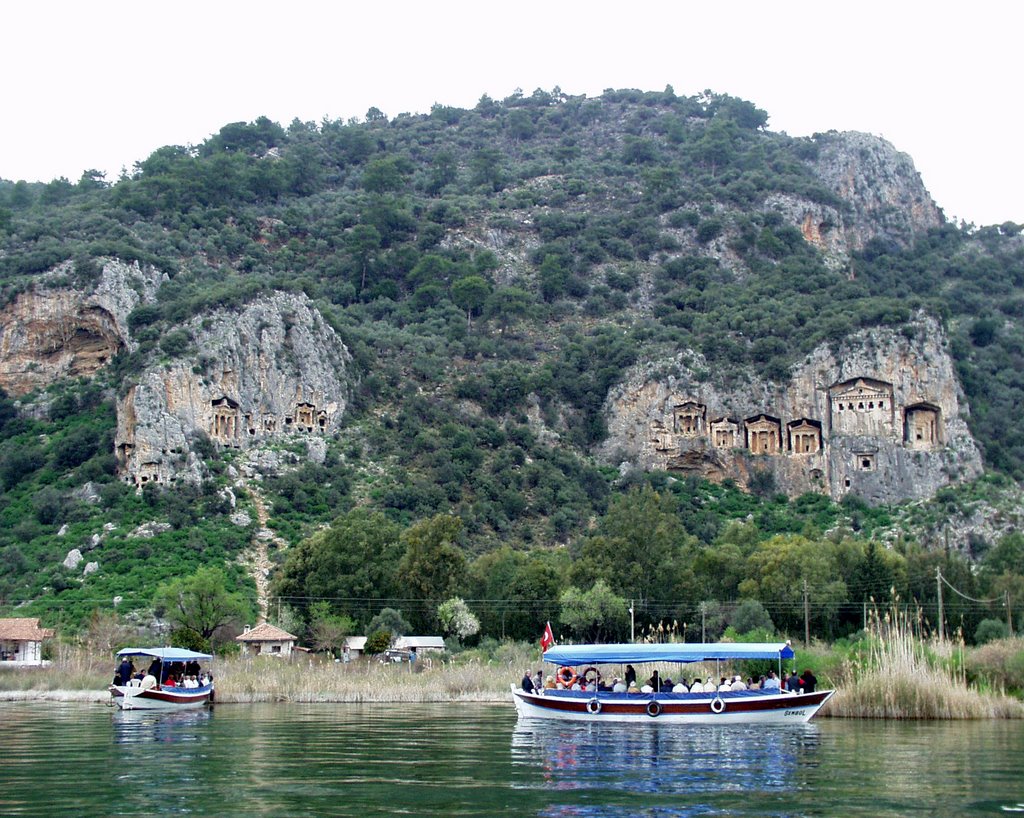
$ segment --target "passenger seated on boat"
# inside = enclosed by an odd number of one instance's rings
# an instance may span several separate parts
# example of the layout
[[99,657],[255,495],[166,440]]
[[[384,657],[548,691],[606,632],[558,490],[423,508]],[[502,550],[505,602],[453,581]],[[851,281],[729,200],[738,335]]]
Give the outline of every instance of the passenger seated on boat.
[[635,681],[631,681],[627,689],[627,694],[640,694],[641,692],[640,688],[638,688]]
[[168,675],[163,684],[164,687],[177,687],[176,681],[173,675]]
[[684,683],[680,681],[671,688],[671,692],[676,693],[684,693],[688,692],[688,689]]
[[660,690],[661,686],[660,681],[660,676],[658,671],[654,670],[651,677],[649,679],[646,684],[646,686],[650,686],[652,690],[656,691]]
[[690,688],[690,692],[703,692],[703,685],[702,681],[699,677],[695,677],[692,684]]
[[736,675],[733,680],[730,686],[730,690],[735,692],[738,691],[744,691],[748,689],[748,686],[744,682],[741,676]]
[[204,672],[200,677],[200,686],[206,686],[212,684],[213,680],[212,674],[208,672]]
[[815,692],[817,679],[811,670],[805,670],[800,680],[803,691],[807,693],[811,693]]
[[571,685],[571,690],[580,691],[585,689],[578,680]]
[[717,690],[720,692],[727,692],[731,691],[731,685],[726,677],[720,677],[720,681]]
[[545,689],[556,689],[556,683],[552,675],[547,675],[544,686]]
[[654,688],[649,684],[644,684],[640,689],[641,693],[649,694],[654,692]]
[[627,691],[627,687],[625,683],[618,677],[614,677],[612,691],[616,693],[623,693]]
[[524,693],[535,693],[535,688],[530,671],[527,670],[524,675],[521,681],[521,688]]
[[194,676],[187,676],[183,681],[182,687],[192,689],[200,687],[197,681]]
[[669,677],[662,680],[660,684],[659,692],[671,692],[674,684],[670,677]]
[[790,692],[794,693],[799,692],[800,686],[800,680],[794,668],[786,681],[786,689]]
[[767,677],[763,679],[762,689],[766,691],[778,692],[780,688],[779,680],[774,671],[770,671]]
[[147,673],[141,681],[140,687],[143,689],[150,689],[156,686],[156,677],[150,673]]

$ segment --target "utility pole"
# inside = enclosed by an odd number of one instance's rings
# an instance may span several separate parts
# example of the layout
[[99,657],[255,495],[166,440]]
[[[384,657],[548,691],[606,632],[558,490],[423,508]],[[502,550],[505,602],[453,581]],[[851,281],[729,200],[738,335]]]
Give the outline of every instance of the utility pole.
[[700,602],[701,624],[701,640],[702,644],[706,642],[706,606],[704,601]]
[[1005,603],[1007,615],[1007,620],[1009,635],[1013,637],[1013,628],[1010,595],[1009,590],[1004,590],[1005,599]]
[[630,615],[631,629],[631,636],[630,641],[631,643],[635,642],[635,619],[634,600],[631,599],[629,611]]
[[940,641],[944,639],[944,616],[942,590],[942,585],[941,568],[937,566],[936,571],[937,592],[938,610],[938,629]]
[[805,577],[803,584],[804,606],[805,630],[805,647],[809,646],[810,641],[809,636],[809,600],[808,583]]

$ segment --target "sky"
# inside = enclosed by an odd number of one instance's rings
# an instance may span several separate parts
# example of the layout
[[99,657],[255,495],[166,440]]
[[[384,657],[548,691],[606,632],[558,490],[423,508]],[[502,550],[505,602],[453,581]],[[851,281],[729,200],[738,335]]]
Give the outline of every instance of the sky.
[[372,105],[388,115],[428,112],[434,103],[471,108],[485,92],[496,99],[539,88],[597,97],[605,88],[632,88],[692,95],[707,89],[747,99],[769,113],[769,129],[799,137],[829,130],[860,130],[880,135],[911,156],[926,186],[948,219],[982,225],[1024,221],[1024,154],[1020,148],[1023,4],[1003,1],[746,2],[519,0],[510,3],[378,0],[374,3],[245,0],[132,0],[35,0],[8,4],[0,12],[3,125],[0,129],[0,179],[46,181],[63,176],[75,182],[86,168],[102,170],[110,182],[162,145],[196,145],[228,123],[264,116],[281,123],[362,117]]

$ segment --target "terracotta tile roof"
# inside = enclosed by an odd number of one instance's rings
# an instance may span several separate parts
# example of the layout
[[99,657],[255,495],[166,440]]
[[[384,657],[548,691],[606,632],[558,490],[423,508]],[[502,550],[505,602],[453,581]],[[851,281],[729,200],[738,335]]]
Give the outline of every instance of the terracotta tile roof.
[[268,623],[261,623],[235,638],[239,641],[250,642],[297,640],[297,637],[279,628]]
[[38,618],[9,618],[0,620],[0,639],[20,641],[40,641],[47,638],[51,638],[54,634],[53,629],[40,628]]

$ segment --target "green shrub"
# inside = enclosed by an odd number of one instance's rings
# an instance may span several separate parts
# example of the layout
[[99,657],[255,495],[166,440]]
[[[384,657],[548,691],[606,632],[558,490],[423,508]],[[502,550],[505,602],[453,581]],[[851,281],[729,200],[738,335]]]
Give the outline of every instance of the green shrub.
[[1001,620],[995,619],[984,619],[978,624],[974,638],[975,644],[979,645],[983,645],[993,641],[1007,638],[1009,635],[1009,630],[1007,624]]

